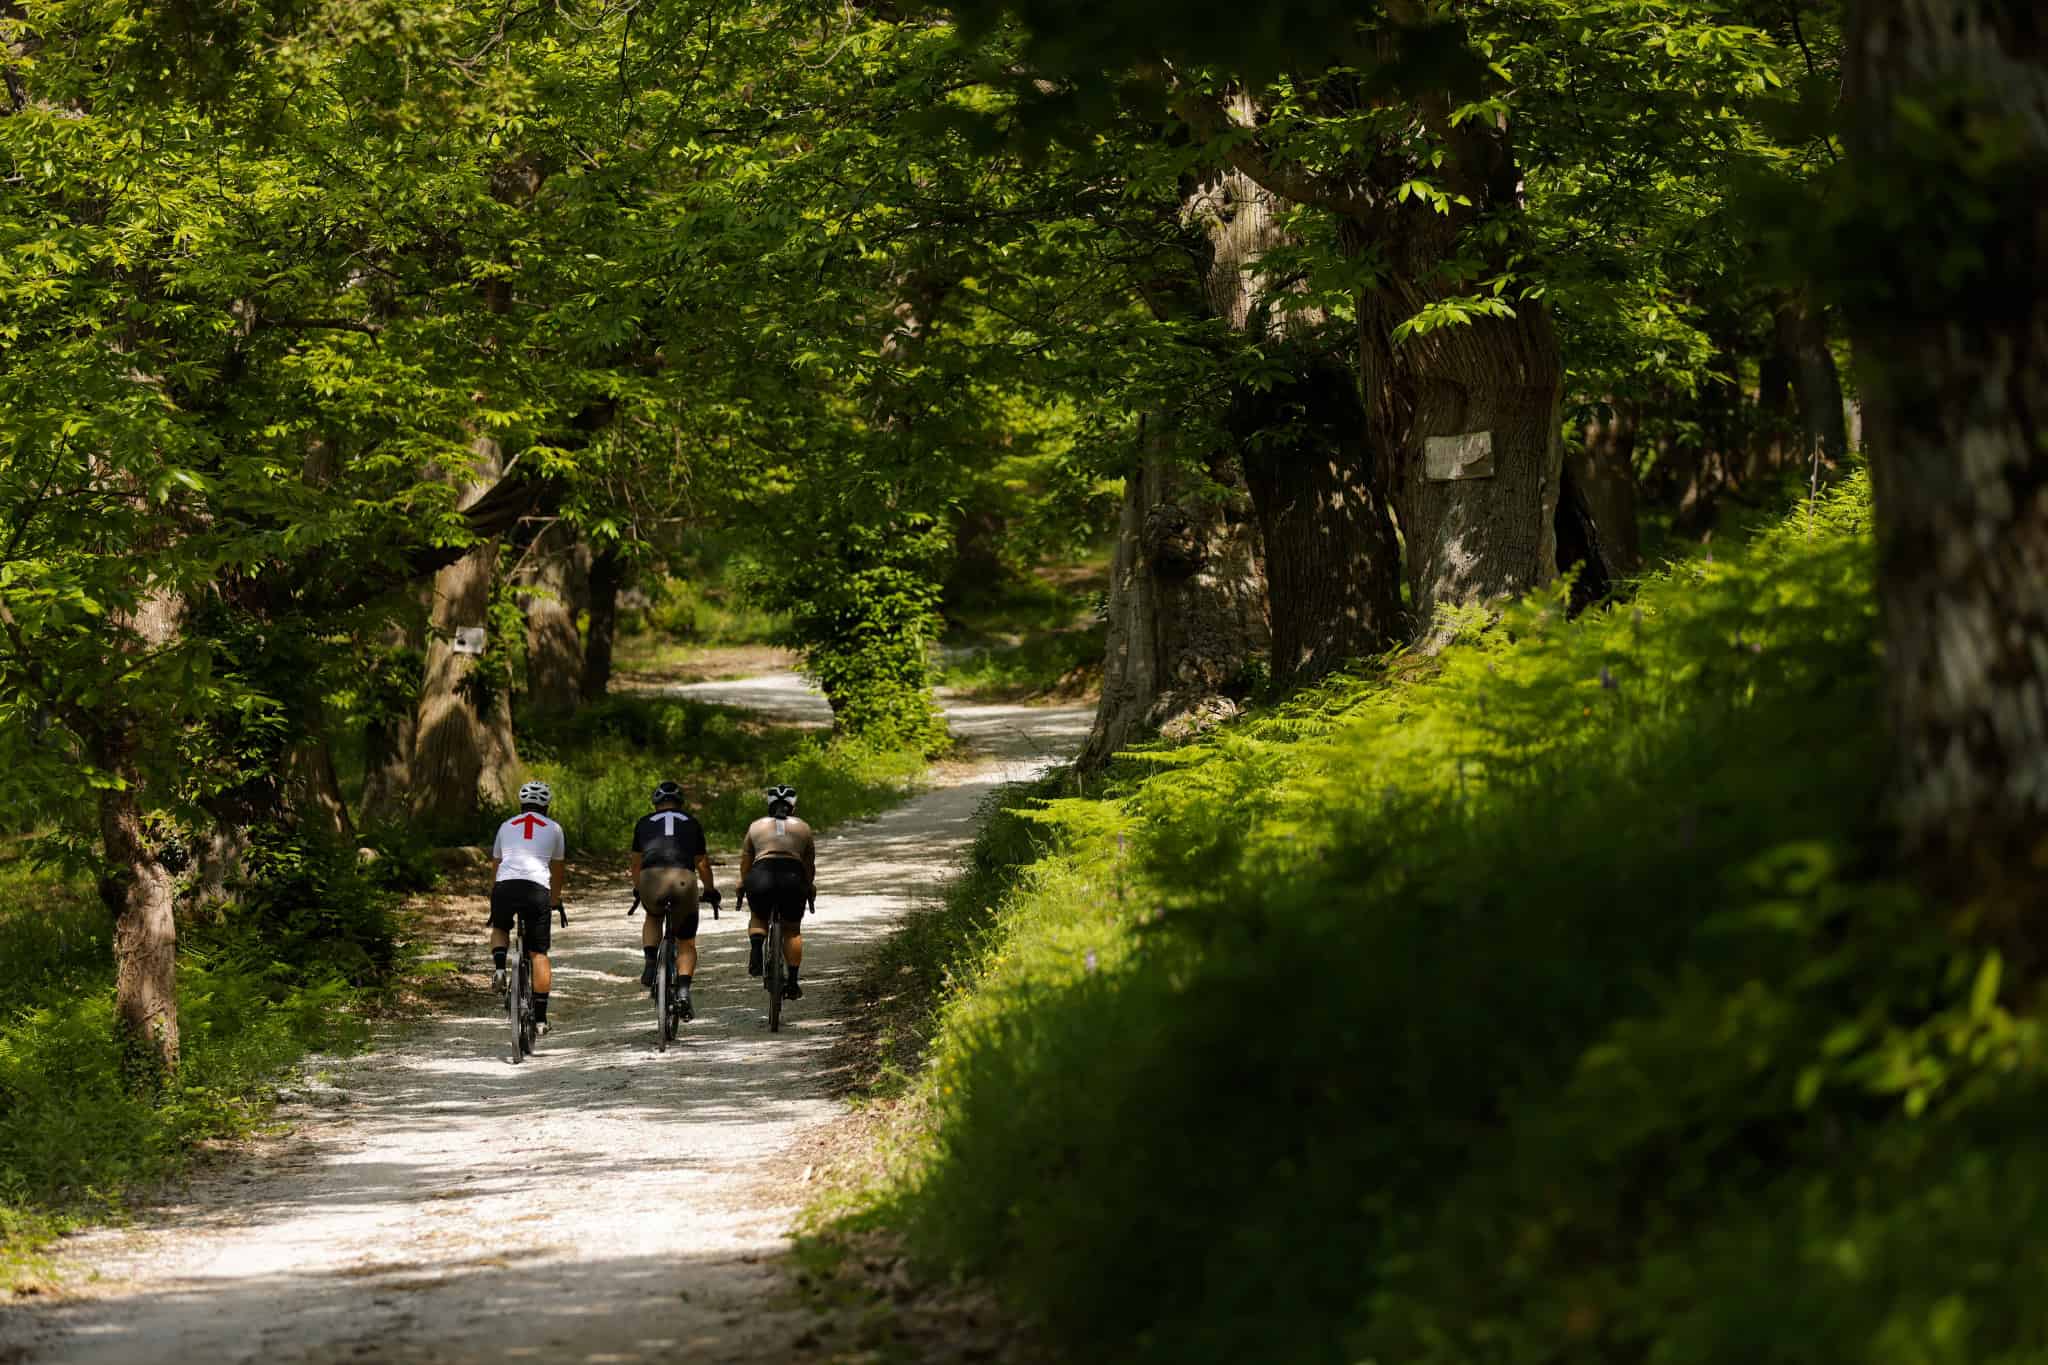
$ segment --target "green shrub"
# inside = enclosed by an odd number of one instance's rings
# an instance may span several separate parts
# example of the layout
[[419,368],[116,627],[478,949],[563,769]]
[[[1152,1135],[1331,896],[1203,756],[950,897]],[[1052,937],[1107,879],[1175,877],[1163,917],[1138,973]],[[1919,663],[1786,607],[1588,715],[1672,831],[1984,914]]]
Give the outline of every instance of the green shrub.
[[1381,678],[1338,682],[1263,719],[1122,766],[1107,797],[1056,801],[1039,817],[1058,844],[960,921],[988,926],[963,986],[943,993],[930,1063],[918,1079],[906,1169],[874,1209],[932,1261],[988,1274],[1087,1358],[1157,1361],[1875,1360],[1892,1363],[2035,1358],[2048,1337],[2048,1269],[2034,1249],[2048,1187],[2047,1101],[2037,1020],[2009,1013],[1998,957],[1949,937],[1935,912],[1892,878],[1884,825],[1867,490],[1859,478],[1759,535],[1743,554],[1653,574],[1633,604],[1567,621],[1560,594],[1543,594],[1434,662],[1397,659]]
[[172,1172],[199,1139],[243,1132],[262,1114],[272,1079],[310,1049],[340,1050],[360,1044],[366,1033],[355,1003],[386,980],[398,959],[388,893],[359,869],[353,850],[260,832],[247,860],[248,879],[225,905],[181,917],[177,981],[182,1062],[176,1082],[158,1097],[142,1098],[124,1086],[115,1029],[109,915],[87,882],[13,858],[0,864],[0,967],[8,982],[7,1004],[0,1008],[0,1281],[24,1264],[25,1250],[79,1216],[100,1213],[117,1204],[128,1187]]

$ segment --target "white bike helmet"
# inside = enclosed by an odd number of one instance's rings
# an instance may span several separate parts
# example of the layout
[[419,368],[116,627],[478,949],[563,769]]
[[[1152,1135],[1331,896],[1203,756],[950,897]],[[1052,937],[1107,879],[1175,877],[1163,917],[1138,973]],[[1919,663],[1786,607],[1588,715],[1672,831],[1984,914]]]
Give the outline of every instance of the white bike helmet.
[[550,787],[543,782],[533,781],[525,784],[519,789],[518,800],[522,805],[533,804],[546,808],[551,804],[552,793]]
[[795,788],[785,785],[778,785],[767,790],[766,797],[770,813],[773,814],[778,806],[786,806],[788,813],[793,814],[796,809],[798,797]]

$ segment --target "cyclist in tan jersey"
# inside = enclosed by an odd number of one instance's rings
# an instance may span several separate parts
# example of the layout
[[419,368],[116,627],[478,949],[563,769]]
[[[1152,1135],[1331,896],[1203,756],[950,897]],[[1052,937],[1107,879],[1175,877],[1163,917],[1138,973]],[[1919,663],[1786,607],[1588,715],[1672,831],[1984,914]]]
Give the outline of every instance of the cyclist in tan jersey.
[[762,975],[763,945],[770,915],[778,915],[785,926],[784,940],[788,966],[784,998],[800,999],[799,971],[802,958],[801,920],[806,908],[815,909],[815,841],[809,825],[795,815],[797,793],[789,786],[775,786],[767,792],[768,814],[752,823],[742,845],[739,875],[751,906],[749,975]]

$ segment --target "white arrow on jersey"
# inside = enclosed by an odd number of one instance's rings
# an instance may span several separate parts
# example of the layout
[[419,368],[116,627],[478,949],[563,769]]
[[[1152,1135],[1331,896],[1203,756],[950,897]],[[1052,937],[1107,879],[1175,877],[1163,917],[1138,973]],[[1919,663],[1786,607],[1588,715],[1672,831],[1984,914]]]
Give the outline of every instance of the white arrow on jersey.
[[677,822],[689,823],[691,817],[683,813],[670,811],[672,812],[657,812],[650,815],[650,819],[662,823],[664,837],[674,837],[676,829]]

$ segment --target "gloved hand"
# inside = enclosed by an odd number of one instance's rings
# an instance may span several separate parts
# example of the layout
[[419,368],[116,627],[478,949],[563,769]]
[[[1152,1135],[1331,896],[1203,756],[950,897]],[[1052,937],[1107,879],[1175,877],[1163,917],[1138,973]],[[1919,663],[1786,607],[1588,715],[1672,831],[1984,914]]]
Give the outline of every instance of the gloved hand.
[[708,904],[716,910],[722,905],[722,895],[715,887],[703,890],[700,897],[703,902]]

